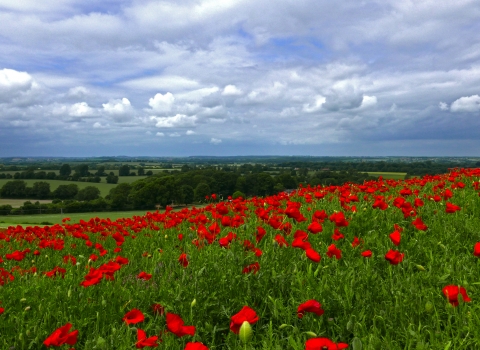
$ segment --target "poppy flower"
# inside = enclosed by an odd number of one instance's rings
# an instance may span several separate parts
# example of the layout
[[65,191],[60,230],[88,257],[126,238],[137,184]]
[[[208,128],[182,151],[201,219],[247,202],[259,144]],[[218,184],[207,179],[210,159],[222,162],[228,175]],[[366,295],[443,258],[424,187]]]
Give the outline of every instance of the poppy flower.
[[471,300],[468,296],[464,287],[460,287],[455,285],[447,285],[447,286],[443,288],[442,292],[447,298],[451,305],[455,307],[459,305],[458,296],[458,294],[461,294],[463,298],[464,302],[470,302]]
[[168,330],[176,335],[176,336],[181,337],[188,335],[194,336],[196,330],[195,326],[186,326],[185,327],[184,322],[180,316],[176,314],[171,313],[167,313],[166,316],[166,322]]
[[151,306],[151,307],[154,314],[162,316],[164,314],[165,310],[163,306],[160,304],[156,303]]
[[396,265],[403,261],[404,255],[404,253],[400,253],[399,251],[395,251],[391,249],[390,249],[385,256],[385,259],[391,263],[389,264]]
[[142,271],[143,272],[140,272],[137,276],[138,279],[142,279],[146,281],[150,279],[151,279],[152,275]]
[[346,220],[343,212],[338,212],[331,215],[330,215],[329,219],[332,223],[333,221],[337,227],[343,227],[348,226],[349,223]]
[[479,257],[480,257],[480,242],[477,242],[474,246],[474,253],[473,251],[474,256]]
[[76,344],[78,335],[78,330],[73,331],[69,332],[73,324],[68,323],[54,331],[43,343],[46,347],[53,346],[60,346],[64,344],[72,345]]
[[188,342],[185,347],[184,350],[209,350],[207,346],[200,342]]
[[461,207],[453,204],[449,202],[447,202],[446,205],[446,213],[455,213],[457,211],[461,210]]
[[187,267],[189,263],[187,259],[187,255],[184,253],[182,253],[178,259],[179,263],[185,268]]
[[244,306],[239,312],[231,317],[230,330],[236,334],[240,334],[239,333],[240,328],[244,321],[246,321],[251,324],[252,324],[256,323],[259,319],[259,318],[254,310],[247,306]]
[[329,258],[333,258],[335,256],[337,260],[340,259],[341,259],[341,250],[336,247],[335,244],[333,244],[329,246],[327,250],[327,255]]
[[245,274],[252,272],[255,274],[259,271],[260,267],[258,261],[247,266],[243,269],[242,273]]
[[322,232],[323,228],[321,224],[315,221],[308,226],[307,230],[313,234],[318,234],[316,233]]
[[317,263],[321,260],[321,257],[319,253],[313,249],[311,248],[309,248],[305,250],[306,256],[311,260]]
[[334,234],[332,235],[332,239],[336,241],[337,241],[344,238],[344,236],[336,227],[334,230]]
[[389,236],[394,245],[397,246],[399,245],[401,240],[401,236],[399,231],[394,231],[394,232],[389,235],[391,236]]
[[5,309],[1,307],[0,308],[0,315],[4,313]]
[[362,242],[359,238],[355,236],[354,239],[351,244],[353,248],[354,248],[360,245]]
[[316,314],[319,316],[323,315],[324,311],[321,307],[321,305],[318,301],[314,300],[309,300],[305,302],[298,306],[297,311],[298,318],[302,318],[305,312],[311,312]]
[[136,324],[144,321],[144,319],[145,319],[143,314],[140,310],[136,309],[132,309],[131,311],[127,312],[123,318],[122,319],[125,323],[130,324]]
[[140,329],[137,329],[137,337],[136,348],[143,349],[141,348],[148,347],[156,347],[158,346],[157,339],[158,341],[158,336],[146,337],[146,332]]
[[275,239],[276,243],[281,247],[288,247],[289,245],[283,236],[279,234],[277,234],[274,239]]
[[305,344],[305,350],[337,350],[346,349],[348,348],[348,344],[344,343],[336,343],[327,338],[312,338],[308,340],[307,340]]
[[259,226],[258,228],[257,226],[256,237],[256,241],[258,244],[261,240],[266,234],[267,233],[265,229],[264,228]]
[[363,252],[360,254],[364,257],[368,258],[372,256],[372,254],[371,250],[367,250]]
[[428,226],[424,224],[421,218],[417,217],[412,223],[418,230],[425,231],[428,229]]

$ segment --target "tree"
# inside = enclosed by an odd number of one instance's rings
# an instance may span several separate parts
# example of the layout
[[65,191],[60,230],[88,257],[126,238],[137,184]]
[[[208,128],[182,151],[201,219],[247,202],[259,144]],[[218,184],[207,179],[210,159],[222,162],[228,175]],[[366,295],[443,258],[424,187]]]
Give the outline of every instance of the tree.
[[27,186],[26,182],[22,180],[14,180],[12,181],[8,181],[0,190],[0,196],[4,198],[21,198],[26,196],[26,192]]
[[206,198],[205,197],[210,195],[211,193],[210,187],[207,183],[203,182],[197,185],[194,191],[194,197],[195,201],[202,201]]
[[46,182],[42,181],[43,182],[35,182],[33,185],[32,193],[36,198],[40,199],[44,199],[49,198],[51,194],[50,191],[50,184]]
[[79,176],[80,177],[85,177],[89,175],[89,166],[86,164],[80,164],[75,167],[75,171]]
[[244,199],[245,199],[245,194],[243,192],[239,191],[235,191],[232,196],[233,199],[236,199],[240,197]]
[[71,173],[71,168],[69,164],[64,164],[60,167],[59,174],[62,176],[69,176]]
[[194,193],[194,189],[191,186],[187,185],[183,185],[181,186],[181,190],[183,202],[186,205],[193,203],[195,195]]
[[97,168],[97,172],[93,175],[100,176],[104,176],[106,175],[105,170],[105,166],[98,166]]
[[52,193],[53,197],[56,198],[64,200],[67,199],[72,199],[77,195],[78,191],[78,185],[74,184],[70,184],[68,185],[61,185],[56,188]]
[[108,176],[107,174],[106,181],[108,183],[114,184],[118,183],[118,176],[116,176],[112,173],[111,172]]
[[119,169],[119,176],[129,176],[130,174],[130,169],[129,165],[122,165]]
[[97,199],[100,197],[100,190],[95,186],[88,186],[84,188],[80,190],[79,190],[75,198],[80,201],[89,201]]
[[143,167],[138,167],[138,168],[137,172],[139,176],[143,176],[145,175],[145,171]]
[[[128,208],[131,204],[129,197],[131,189],[131,185],[127,183],[122,183],[117,186],[111,189],[107,198],[110,200],[110,204],[112,209],[119,210]],[[118,181],[118,176],[117,179]]]

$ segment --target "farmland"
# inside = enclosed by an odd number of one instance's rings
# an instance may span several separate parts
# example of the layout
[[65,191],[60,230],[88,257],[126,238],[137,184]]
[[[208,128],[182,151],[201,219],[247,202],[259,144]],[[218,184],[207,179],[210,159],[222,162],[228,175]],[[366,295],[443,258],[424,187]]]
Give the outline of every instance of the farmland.
[[480,236],[480,169],[465,169],[446,174],[406,180],[384,179],[357,185],[302,187],[292,193],[219,202],[211,195],[206,207],[148,213],[123,219],[97,217],[76,223],[67,218],[55,226],[0,229],[0,289],[0,348],[36,349],[45,344],[70,344],[79,349],[126,349],[158,346],[167,349],[440,349],[477,349],[480,342],[480,280],[479,276]]

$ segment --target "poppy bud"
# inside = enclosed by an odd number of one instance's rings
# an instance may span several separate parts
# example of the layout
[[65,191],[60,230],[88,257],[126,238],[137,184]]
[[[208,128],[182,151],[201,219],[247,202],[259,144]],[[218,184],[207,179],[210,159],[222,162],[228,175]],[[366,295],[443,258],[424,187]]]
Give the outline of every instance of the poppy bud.
[[241,326],[239,332],[239,337],[241,341],[245,344],[250,340],[253,334],[253,332],[250,324],[248,321],[244,321]]
[[417,269],[421,271],[425,271],[425,268],[421,265],[416,265]]
[[308,331],[304,333],[311,337],[317,337],[317,334],[311,331]]
[[31,309],[31,308],[32,307],[28,306],[23,310],[26,311],[27,311]]
[[287,324],[283,324],[279,326],[279,329],[283,329],[289,325]]
[[20,298],[20,302],[22,302],[22,303],[26,301],[26,298],[22,298],[21,300]]
[[433,303],[431,301],[427,301],[425,305],[425,311],[428,313],[432,312],[433,308]]
[[196,299],[193,299],[192,303],[191,301],[191,308],[193,308],[196,304]]

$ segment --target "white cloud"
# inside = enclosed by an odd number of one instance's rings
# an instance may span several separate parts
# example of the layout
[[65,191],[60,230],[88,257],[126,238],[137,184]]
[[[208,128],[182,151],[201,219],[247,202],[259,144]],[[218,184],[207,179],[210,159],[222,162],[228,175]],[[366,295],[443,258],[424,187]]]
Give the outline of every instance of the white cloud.
[[168,92],[164,94],[158,93],[154,96],[155,97],[149,99],[149,104],[152,109],[154,112],[165,113],[169,112],[171,110],[173,105],[175,101],[175,98],[172,93]]
[[165,128],[182,127],[186,127],[195,126],[197,120],[197,116],[190,116],[179,114],[171,117],[160,117],[150,116],[150,120],[154,121],[157,128]]
[[303,111],[307,113],[311,113],[319,111],[322,107],[325,102],[326,102],[326,98],[324,96],[320,96],[320,95],[315,97],[315,102],[312,104],[304,104],[303,107]]
[[217,138],[211,138],[210,143],[217,145],[223,142],[222,141],[222,140]]
[[222,92],[222,95],[227,96],[238,96],[243,94],[243,91],[239,89],[234,85],[227,85]]
[[69,89],[68,94],[69,97],[80,98],[80,99],[85,97],[89,95],[90,92],[86,87],[82,86],[78,86]]
[[369,108],[374,106],[377,104],[377,100],[376,96],[370,96],[364,95],[361,103],[360,108],[363,109]]
[[149,77],[141,78],[130,80],[120,84],[121,86],[126,87],[131,89],[148,90],[160,90],[181,91],[186,89],[190,89],[195,88],[199,86],[198,82],[194,80],[179,76],[153,76]]
[[169,137],[180,137],[181,135],[177,132],[173,132],[175,133],[171,133],[170,132]]
[[197,133],[195,131],[191,130],[187,130],[186,133],[186,135],[194,135]]
[[165,134],[161,132],[157,132],[156,135],[156,136],[163,137],[165,136]]
[[184,93],[179,94],[177,95],[179,99],[190,101],[199,101],[206,97],[219,91],[219,88],[215,86],[216,87],[205,88],[194,90]]
[[103,125],[99,122],[95,122],[93,125],[94,130],[95,129],[100,129],[105,128],[109,125]]
[[476,112],[480,111],[480,96],[478,95],[471,95],[473,96],[466,97],[462,97],[458,99],[451,104],[450,110],[453,112]]
[[444,102],[440,102],[439,105],[440,110],[445,111],[447,111],[449,109],[448,104]]
[[4,90],[17,89],[29,89],[33,81],[32,77],[28,73],[24,72],[20,72],[12,69],[5,69],[0,70],[0,89]]
[[72,105],[68,108],[68,115],[72,116],[73,117],[90,117],[96,115],[96,111],[92,108],[85,102],[79,102],[81,103],[76,103]]
[[120,100],[112,100],[105,104],[102,104],[104,111],[109,115],[113,117],[116,122],[124,122],[132,119],[133,109],[130,102],[127,98],[123,98]]

